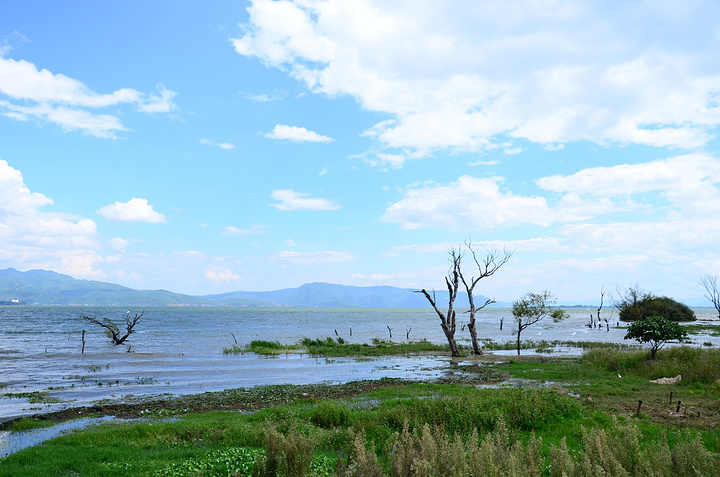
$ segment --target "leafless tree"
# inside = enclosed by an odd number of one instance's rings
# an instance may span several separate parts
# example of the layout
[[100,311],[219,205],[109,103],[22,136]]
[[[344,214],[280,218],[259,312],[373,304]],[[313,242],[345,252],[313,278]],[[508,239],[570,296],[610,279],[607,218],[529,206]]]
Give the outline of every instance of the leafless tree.
[[704,296],[712,303],[718,314],[718,319],[720,319],[720,291],[718,288],[718,276],[706,274],[702,276],[699,283],[703,286],[707,294]]
[[[613,305],[618,311],[621,314],[620,319],[624,321],[635,321],[642,318],[641,311],[638,306],[638,302],[644,298],[647,294],[640,288],[639,284],[633,284],[624,291],[619,287],[616,288],[616,292],[619,298],[613,300]],[[627,315],[627,320],[622,317]]]
[[455,339],[456,323],[456,312],[454,308],[454,303],[458,294],[460,279],[460,272],[462,256],[461,250],[453,248],[449,251],[450,261],[450,265],[448,273],[445,279],[448,291],[448,304],[447,313],[444,313],[439,309],[434,290],[432,295],[422,288],[421,292],[427,299],[441,320],[441,327],[448,341],[451,351],[453,357],[460,355],[459,348]]
[[144,309],[140,314],[136,314],[131,317],[129,311],[125,318],[126,322],[126,331],[124,335],[120,337],[120,332],[118,325],[106,318],[102,318],[102,320],[98,320],[97,318],[85,315],[80,316],[91,323],[102,326],[115,345],[119,345],[125,342],[134,331],[134,327],[139,323],[141,318],[144,314]]
[[506,249],[501,253],[495,248],[485,249],[486,254],[482,260],[478,258],[471,241],[465,242],[465,244],[472,256],[478,271],[478,277],[473,276],[467,281],[460,266],[458,272],[467,294],[470,308],[468,312],[469,318],[468,329],[470,333],[474,354],[479,356],[483,354],[478,342],[476,323],[476,313],[496,301],[493,299],[488,299],[480,306],[476,306],[473,295],[476,285],[484,278],[490,277],[509,261],[515,251]]

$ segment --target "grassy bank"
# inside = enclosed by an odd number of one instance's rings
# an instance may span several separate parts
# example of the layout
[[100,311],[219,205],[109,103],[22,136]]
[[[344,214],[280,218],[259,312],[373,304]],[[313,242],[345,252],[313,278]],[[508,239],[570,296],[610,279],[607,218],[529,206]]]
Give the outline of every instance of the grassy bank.
[[[142,423],[105,425],[64,436],[38,447],[22,451],[0,462],[0,475],[181,475],[208,476],[255,475],[429,476],[434,475],[584,476],[589,475],[720,475],[720,350],[675,347],[659,352],[657,361],[647,361],[647,353],[604,349],[588,351],[582,357],[557,359],[538,357],[457,365],[445,379],[428,384],[398,380],[365,381],[338,386],[270,386],[206,394],[127,407],[127,413],[151,417]],[[650,383],[653,378],[683,375],[681,382],[666,386]],[[26,419],[21,428],[32,426]]]
[[299,351],[318,356],[334,357],[377,356],[384,356],[404,354],[412,354],[434,352],[449,353],[449,345],[436,345],[424,339],[416,342],[398,343],[388,340],[374,339],[372,344],[358,344],[348,343],[341,338],[334,339],[328,337],[324,339],[317,339],[305,338],[295,345],[284,345],[276,341],[272,342],[259,340],[252,341],[244,346],[235,346],[231,348],[226,348],[222,351],[227,354],[251,352],[264,355],[274,355]]

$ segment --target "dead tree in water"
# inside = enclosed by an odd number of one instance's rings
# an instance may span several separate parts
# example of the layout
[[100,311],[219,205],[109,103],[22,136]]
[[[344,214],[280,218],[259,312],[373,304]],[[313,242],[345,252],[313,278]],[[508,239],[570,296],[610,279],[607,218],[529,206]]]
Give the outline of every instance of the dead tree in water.
[[113,322],[106,318],[99,320],[94,317],[83,315],[81,317],[89,322],[103,327],[110,338],[115,345],[119,345],[125,342],[134,331],[134,327],[140,322],[140,318],[144,315],[144,310],[139,314],[136,313],[132,318],[129,313],[126,316],[126,333],[122,336],[120,336],[120,331],[118,326]]
[[447,313],[443,313],[438,307],[434,291],[431,296],[424,288],[420,291],[427,299],[441,320],[441,327],[447,339],[453,357],[460,356],[459,348],[455,339],[456,323],[456,313],[454,309],[454,303],[458,293],[460,277],[461,253],[459,249],[453,249],[449,252],[451,265],[447,275],[445,279],[449,295]]
[[479,261],[471,242],[466,242],[465,245],[471,253],[478,270],[479,275],[466,280],[460,267],[458,267],[458,273],[467,293],[470,308],[468,312],[470,316],[468,325],[474,354],[479,355],[483,354],[482,350],[479,346],[476,327],[476,313],[492,303],[496,303],[494,299],[488,299],[479,307],[475,305],[473,293],[475,287],[481,279],[486,278],[491,276],[510,260],[515,251],[504,249],[502,255],[495,249],[485,249],[486,253],[485,257]]

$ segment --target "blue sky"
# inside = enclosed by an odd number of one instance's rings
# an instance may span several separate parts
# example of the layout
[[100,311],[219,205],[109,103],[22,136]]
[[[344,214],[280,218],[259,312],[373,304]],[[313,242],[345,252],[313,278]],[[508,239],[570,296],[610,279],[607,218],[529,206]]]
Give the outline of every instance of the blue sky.
[[600,290],[638,283],[646,290],[679,298],[701,297],[699,276],[720,271],[720,164],[717,135],[720,122],[720,5],[713,1],[608,3],[552,0],[507,2],[463,1],[186,1],[27,1],[0,5],[0,268],[49,269],[81,278],[108,281],[136,288],[203,294],[240,290],[273,290],[319,281],[351,285],[444,288],[448,248],[471,239],[477,248],[515,249],[514,257],[499,273],[481,283],[478,292],[508,302],[529,291],[551,290],[563,302],[598,302]]

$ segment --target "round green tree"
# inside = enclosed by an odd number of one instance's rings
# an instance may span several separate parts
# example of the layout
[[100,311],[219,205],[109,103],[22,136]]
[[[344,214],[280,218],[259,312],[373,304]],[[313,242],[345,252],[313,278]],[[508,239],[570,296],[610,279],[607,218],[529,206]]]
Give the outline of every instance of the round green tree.
[[642,298],[634,302],[628,302],[625,307],[620,307],[619,316],[621,321],[634,321],[648,317],[657,316],[662,316],[673,322],[688,322],[696,320],[694,312],[686,305],[668,297],[662,296],[654,296],[650,294],[644,294]]
[[661,316],[651,316],[635,321],[629,326],[624,339],[634,339],[641,343],[649,343],[651,347],[651,359],[655,359],[656,352],[663,347],[666,342],[676,340],[682,342],[687,336],[687,332],[683,326],[667,319]]

